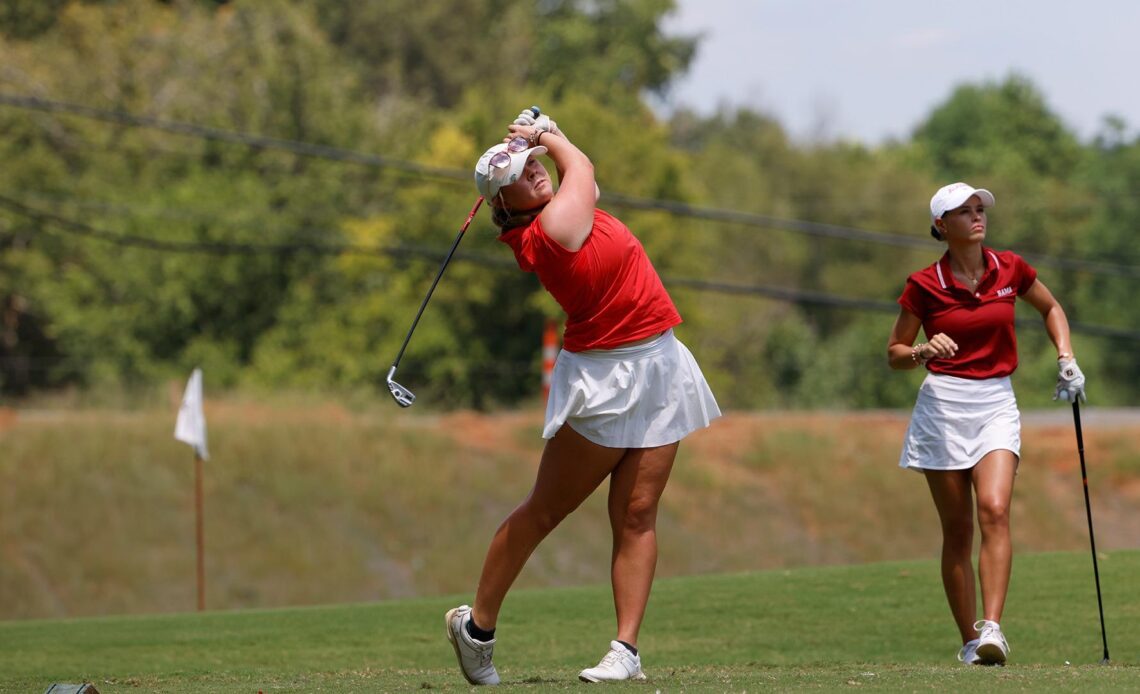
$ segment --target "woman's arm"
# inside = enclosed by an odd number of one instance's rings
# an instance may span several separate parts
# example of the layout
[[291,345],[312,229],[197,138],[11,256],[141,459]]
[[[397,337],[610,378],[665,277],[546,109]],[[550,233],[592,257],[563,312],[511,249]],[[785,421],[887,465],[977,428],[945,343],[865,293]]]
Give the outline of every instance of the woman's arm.
[[923,365],[931,359],[952,357],[956,354],[958,346],[953,340],[943,333],[939,333],[933,336],[928,343],[913,345],[921,325],[921,320],[905,308],[900,310],[888,342],[888,363],[891,368],[899,370],[908,370]]
[[[550,133],[548,132],[543,135],[541,139],[545,147],[547,144],[546,136],[549,135],[565,139],[565,136],[559,133]],[[564,170],[555,162],[558,179],[560,186],[564,176]],[[595,179],[594,192],[594,196],[595,204],[600,198],[600,189]]]
[[[535,107],[530,107],[523,110],[513,123],[517,125],[530,125],[542,130],[546,133],[560,137],[564,139],[568,139],[564,132],[560,129],[555,121],[545,114],[535,117]],[[559,182],[561,182],[564,173],[563,169],[556,164],[556,168]],[[595,202],[600,198],[600,189],[595,182]]]
[[597,195],[593,164],[585,154],[564,137],[536,130],[533,126],[512,124],[508,127],[512,135],[520,135],[545,146],[559,173],[560,184],[552,199],[541,212],[542,227],[549,236],[565,248],[576,251],[584,244],[592,229]]
[[1042,315],[1046,330],[1058,353],[1058,359],[1069,359],[1073,358],[1070,336],[1070,329],[1066,315],[1060,304],[1045,285],[1040,280],[1036,280],[1030,289],[1021,297],[1029,303]]
[[[914,354],[913,345],[921,325],[919,318],[905,309],[901,308],[889,338],[887,352],[889,366],[893,369],[900,370],[907,370],[915,368],[920,365],[911,354]],[[917,356],[925,361],[925,355],[915,355]]]

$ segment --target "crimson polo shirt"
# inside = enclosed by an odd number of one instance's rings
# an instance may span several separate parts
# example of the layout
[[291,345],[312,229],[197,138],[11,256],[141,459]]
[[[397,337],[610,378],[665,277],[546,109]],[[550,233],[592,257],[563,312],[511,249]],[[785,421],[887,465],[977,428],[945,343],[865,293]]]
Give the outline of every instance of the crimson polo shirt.
[[1024,295],[1036,281],[1037,271],[1014,252],[996,251],[983,247],[986,268],[976,290],[972,292],[955,279],[951,270],[949,251],[938,262],[909,276],[898,303],[921,320],[927,338],[942,332],[959,345],[955,357],[933,359],[925,365],[929,371],[963,378],[980,379],[1009,376],[1016,369],[1018,362],[1016,337],[1014,327],[1016,297]]
[[564,350],[575,352],[596,349],[609,349],[656,334],[681,323],[681,317],[639,241],[621,221],[602,210],[595,208],[593,228],[580,250],[572,251],[560,245],[543,231],[541,215],[528,225],[506,230],[497,238],[512,248],[520,269],[534,273],[567,314],[563,343]]

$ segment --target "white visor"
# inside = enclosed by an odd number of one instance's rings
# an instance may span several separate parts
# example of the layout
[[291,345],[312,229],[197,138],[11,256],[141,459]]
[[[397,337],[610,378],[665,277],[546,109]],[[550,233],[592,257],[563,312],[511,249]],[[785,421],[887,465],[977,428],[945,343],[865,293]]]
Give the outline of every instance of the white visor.
[[[536,146],[517,152],[508,152],[508,143],[500,143],[491,147],[481,156],[476,165],[474,177],[477,188],[483,197],[489,199],[496,195],[501,188],[512,184],[519,180],[530,156],[545,154],[548,149],[544,146]],[[498,153],[506,153],[510,159],[509,166],[497,167],[491,165],[491,161]]]

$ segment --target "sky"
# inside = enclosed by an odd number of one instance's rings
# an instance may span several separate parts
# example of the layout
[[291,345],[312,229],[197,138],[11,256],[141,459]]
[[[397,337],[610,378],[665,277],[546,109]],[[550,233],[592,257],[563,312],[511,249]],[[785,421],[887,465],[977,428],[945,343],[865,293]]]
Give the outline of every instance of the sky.
[[1053,0],[958,0],[951,2],[921,0],[676,0],[678,10],[665,21],[666,34],[704,35],[689,71],[674,87],[664,109],[683,104],[706,116],[720,107],[742,106],[774,116],[796,140],[844,138],[875,145],[890,139],[904,139],[961,85],[1000,82],[1014,73],[1027,77],[1044,97],[1049,107],[1083,142],[1101,131],[1105,115],[1122,117],[1132,138],[1140,127],[1140,40],[1134,39],[1140,24],[1140,3],[1135,0],[1087,0],[1078,3]]

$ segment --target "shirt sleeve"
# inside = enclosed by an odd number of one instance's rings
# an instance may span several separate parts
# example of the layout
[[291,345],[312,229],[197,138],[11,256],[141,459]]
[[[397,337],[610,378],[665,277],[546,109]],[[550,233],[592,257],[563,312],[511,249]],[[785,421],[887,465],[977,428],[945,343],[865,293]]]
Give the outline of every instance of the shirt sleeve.
[[1017,291],[1018,296],[1024,295],[1032,286],[1037,279],[1037,271],[1030,265],[1019,255],[1013,254],[1013,263],[1016,270],[1016,277],[1018,278]]
[[925,294],[919,285],[915,282],[913,278],[908,278],[904,287],[902,294],[898,300],[900,306],[913,314],[921,320],[925,317],[927,304]]
[[529,272],[536,272],[550,256],[557,255],[560,248],[553,240],[548,237],[542,228],[540,216],[534,220],[528,225],[510,233],[518,235],[509,242],[515,252],[520,269]]

